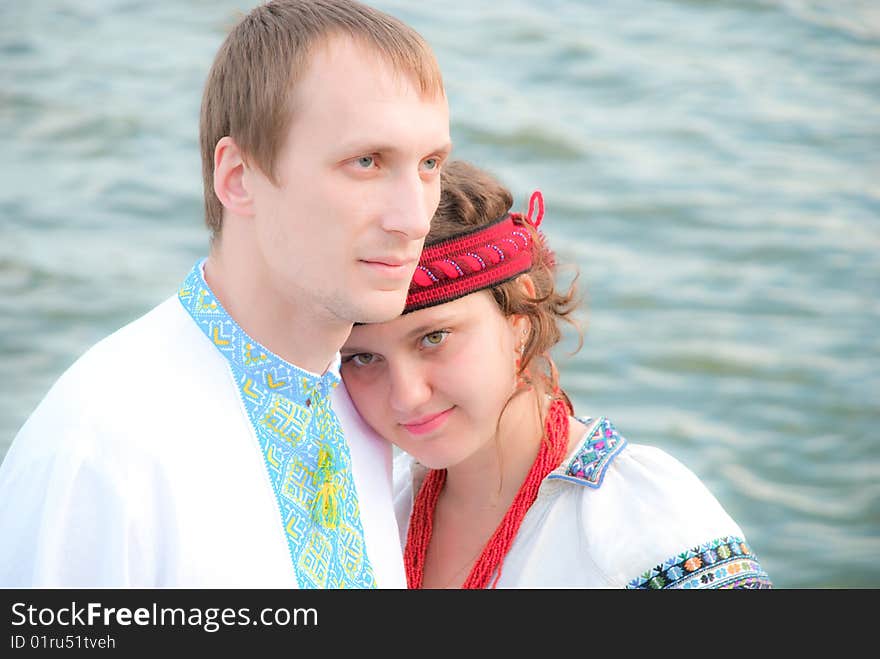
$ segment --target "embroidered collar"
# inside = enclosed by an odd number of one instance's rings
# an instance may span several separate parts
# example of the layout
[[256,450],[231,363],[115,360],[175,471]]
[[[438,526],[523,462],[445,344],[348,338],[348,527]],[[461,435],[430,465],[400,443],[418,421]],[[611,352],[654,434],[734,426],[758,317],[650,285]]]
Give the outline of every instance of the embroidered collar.
[[558,479],[597,489],[601,486],[606,472],[612,461],[622,450],[626,444],[626,439],[620,435],[612,423],[604,416],[594,421],[589,418],[579,420],[590,428],[583,440],[567,457],[560,466],[548,475],[547,479]]
[[349,450],[338,419],[330,405],[330,393],[339,381],[339,355],[325,374],[318,376],[289,363],[246,334],[217,300],[204,278],[203,259],[193,268],[178,292],[179,300],[196,324],[227,361],[245,411],[253,429],[276,500],[298,584],[302,588],[376,587],[375,576],[367,553]]
[[331,365],[323,375],[317,375],[294,365],[280,357],[248,335],[225,310],[204,278],[204,258],[195,265],[178,292],[181,301],[217,348],[237,372],[261,376],[248,387],[264,387],[273,393],[282,395],[301,405],[311,405],[310,397],[317,393],[326,398],[340,381],[339,367],[341,362],[339,352]]

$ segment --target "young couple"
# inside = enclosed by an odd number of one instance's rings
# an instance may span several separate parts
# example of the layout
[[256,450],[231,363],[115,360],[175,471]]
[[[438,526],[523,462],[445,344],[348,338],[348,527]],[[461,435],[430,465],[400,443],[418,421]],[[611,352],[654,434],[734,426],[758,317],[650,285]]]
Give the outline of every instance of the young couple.
[[[512,212],[511,194],[489,175],[466,163],[451,162],[448,110],[440,72],[430,49],[412,29],[382,13],[348,0],[276,0],[253,10],[235,26],[215,57],[202,100],[201,132],[206,218],[213,235],[209,255],[186,276],[176,295],[91,348],[59,379],[18,433],[0,470],[0,586],[232,587],[758,587],[770,584],[736,524],[692,473],[661,450],[627,443],[606,418],[576,417],[548,354],[574,305],[572,292],[556,291],[554,256],[539,231],[544,201],[535,193],[527,214]],[[402,449],[392,487],[391,441]]]

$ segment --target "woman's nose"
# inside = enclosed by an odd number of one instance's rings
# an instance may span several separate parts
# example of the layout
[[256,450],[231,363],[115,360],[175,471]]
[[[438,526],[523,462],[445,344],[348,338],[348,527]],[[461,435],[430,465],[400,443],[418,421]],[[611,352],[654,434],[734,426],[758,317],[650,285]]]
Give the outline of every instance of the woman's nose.
[[404,420],[410,420],[412,415],[421,411],[424,406],[431,398],[432,390],[424,369],[408,360],[394,365],[389,365],[390,385],[390,407]]

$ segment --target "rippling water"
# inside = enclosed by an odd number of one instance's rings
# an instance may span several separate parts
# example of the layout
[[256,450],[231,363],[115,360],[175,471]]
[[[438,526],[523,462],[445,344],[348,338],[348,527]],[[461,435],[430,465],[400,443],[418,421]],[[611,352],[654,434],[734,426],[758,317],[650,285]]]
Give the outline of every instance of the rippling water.
[[[491,169],[515,191],[520,206],[534,187],[544,190],[549,215],[544,225],[562,260],[578,266],[589,312],[585,346],[573,359],[560,350],[564,381],[581,413],[609,415],[631,441],[659,445],[693,468],[739,522],[777,585],[791,587],[880,586],[880,339],[880,121],[880,5],[866,0],[597,1],[413,2],[373,2],[410,23],[432,43],[444,69],[452,110],[456,154]],[[197,119],[203,79],[228,26],[255,3],[209,0],[51,0],[0,3],[0,119],[5,151],[0,197],[0,455],[50,385],[90,344],[166,298],[207,246],[201,214]]]

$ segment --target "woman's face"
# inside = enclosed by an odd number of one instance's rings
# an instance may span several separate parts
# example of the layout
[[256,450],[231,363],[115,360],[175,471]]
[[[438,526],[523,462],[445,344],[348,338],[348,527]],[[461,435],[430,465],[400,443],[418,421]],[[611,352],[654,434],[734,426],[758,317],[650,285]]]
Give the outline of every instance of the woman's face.
[[514,390],[516,380],[515,363],[525,320],[505,319],[489,291],[480,291],[451,302],[410,313],[385,323],[355,326],[342,350],[342,378],[360,414],[375,431],[430,468],[444,468],[458,464],[492,441],[503,409]]

